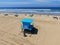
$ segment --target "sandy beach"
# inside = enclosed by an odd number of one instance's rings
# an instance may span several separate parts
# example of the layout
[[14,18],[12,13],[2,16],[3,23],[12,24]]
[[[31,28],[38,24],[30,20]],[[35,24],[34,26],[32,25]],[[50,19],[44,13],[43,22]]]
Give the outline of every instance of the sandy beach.
[[[0,14],[0,45],[60,45],[60,19],[57,19],[59,20],[52,18],[55,16],[48,15],[50,16],[44,15],[40,15],[34,14],[33,18],[32,16],[31,18],[28,13],[26,16],[25,14],[19,14],[19,16],[17,18],[13,15],[15,14],[10,14],[7,16],[2,15],[4,14]],[[22,32],[21,31],[21,27],[20,29],[21,24],[20,20],[24,18],[30,18],[34,20],[33,25],[34,23],[34,25],[38,30],[37,34],[32,34],[31,38],[30,36],[29,33],[27,37],[24,37]],[[56,16],[59,18],[60,16]]]

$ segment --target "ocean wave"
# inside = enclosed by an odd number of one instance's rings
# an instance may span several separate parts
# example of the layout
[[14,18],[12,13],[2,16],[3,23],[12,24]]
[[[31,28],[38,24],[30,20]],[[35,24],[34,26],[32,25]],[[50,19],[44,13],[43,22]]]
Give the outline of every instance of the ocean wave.
[[0,12],[10,12],[21,13],[25,13],[38,14],[60,14],[60,10],[56,9],[0,9]]

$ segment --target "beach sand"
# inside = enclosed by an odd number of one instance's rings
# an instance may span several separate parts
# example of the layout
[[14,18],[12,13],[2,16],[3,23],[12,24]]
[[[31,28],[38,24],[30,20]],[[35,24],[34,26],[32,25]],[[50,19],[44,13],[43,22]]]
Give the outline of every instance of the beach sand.
[[[58,20],[53,18],[53,16],[49,15],[50,16],[44,15],[39,15],[35,14],[33,15],[35,16],[31,17],[27,14],[27,16],[24,15],[26,14],[19,14],[18,18],[17,18],[13,15],[9,14],[8,16],[2,16],[2,13],[0,16],[0,45],[60,45],[60,19],[58,19]],[[21,31],[21,27],[20,29],[21,24],[20,20],[24,18],[32,18],[34,21],[33,23],[34,25],[38,30],[37,34],[32,34],[32,36],[30,36],[29,33],[27,37],[24,37],[22,32]],[[59,16],[58,15],[58,17],[59,17]]]

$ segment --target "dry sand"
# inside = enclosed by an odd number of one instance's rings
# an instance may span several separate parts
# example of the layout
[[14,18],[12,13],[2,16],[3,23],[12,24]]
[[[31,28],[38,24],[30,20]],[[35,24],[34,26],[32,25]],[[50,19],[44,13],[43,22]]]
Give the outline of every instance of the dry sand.
[[[46,16],[43,15],[39,16],[41,15],[36,15],[36,13],[33,17],[25,16],[24,14],[20,14],[18,18],[16,18],[16,17],[12,15],[4,16],[0,15],[0,45],[60,45],[60,19],[56,20],[57,19],[53,19],[53,16],[48,16],[44,15]],[[34,35],[33,34],[30,38],[29,33],[27,37],[24,37],[22,32],[21,31],[20,27],[21,25],[20,19],[21,21],[22,18],[26,18],[25,17],[34,19],[34,23],[33,23],[36,28],[38,29],[38,33]]]

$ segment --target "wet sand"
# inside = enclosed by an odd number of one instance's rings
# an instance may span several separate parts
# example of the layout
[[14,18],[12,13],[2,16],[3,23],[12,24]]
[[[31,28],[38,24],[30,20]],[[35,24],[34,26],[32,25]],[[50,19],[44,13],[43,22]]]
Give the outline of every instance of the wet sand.
[[[36,13],[33,17],[27,16],[23,15],[25,14],[20,14],[17,19],[16,17],[12,15],[4,16],[0,15],[0,45],[60,45],[60,19],[57,20],[53,18],[53,16],[49,15],[51,16],[48,16],[44,15],[46,16],[43,15],[39,16],[41,15],[36,15]],[[21,31],[21,27],[20,29],[21,24],[20,20],[26,17],[27,18],[31,18],[35,21],[33,23],[34,25],[38,30],[37,34],[32,34],[31,38],[29,34],[28,35],[27,37],[24,37],[22,32]]]

